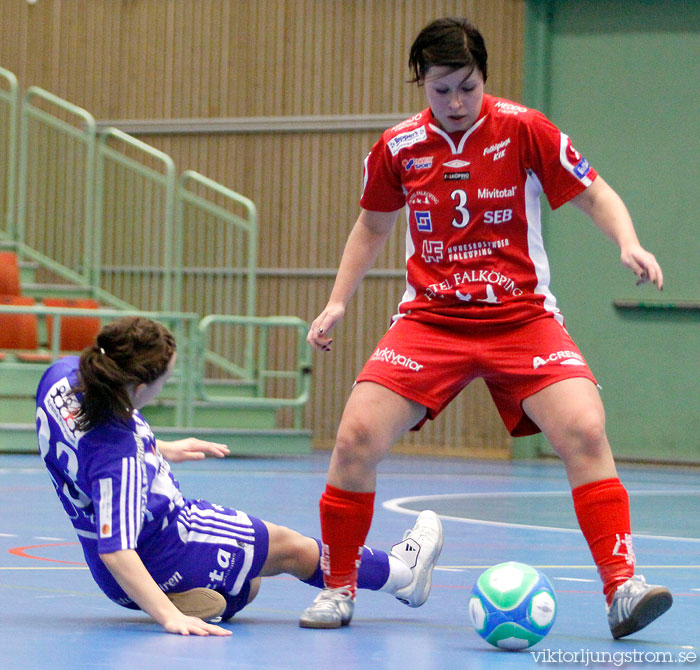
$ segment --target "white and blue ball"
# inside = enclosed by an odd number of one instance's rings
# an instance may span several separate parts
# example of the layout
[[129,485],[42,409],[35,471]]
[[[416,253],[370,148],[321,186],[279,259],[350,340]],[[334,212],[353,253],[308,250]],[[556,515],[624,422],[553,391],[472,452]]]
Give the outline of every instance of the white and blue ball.
[[473,588],[469,603],[469,614],[475,629],[480,636],[495,647],[508,650],[522,650],[534,645],[547,635],[555,620],[557,604],[555,592],[547,577],[534,567],[518,562],[506,562],[491,567],[481,574]]

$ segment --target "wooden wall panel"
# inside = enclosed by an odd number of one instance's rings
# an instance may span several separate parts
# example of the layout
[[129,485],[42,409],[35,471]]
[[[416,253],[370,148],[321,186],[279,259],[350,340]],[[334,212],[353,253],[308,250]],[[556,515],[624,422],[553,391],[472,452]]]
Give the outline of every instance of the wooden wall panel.
[[[38,0],[34,6],[23,0],[4,0],[0,5],[0,29],[16,39],[0,41],[0,64],[16,73],[24,87],[34,83],[91,111],[97,119],[193,119],[335,115],[412,114],[425,106],[421,89],[406,83],[408,48],[418,30],[433,17],[449,15],[468,16],[480,26],[489,48],[488,92],[521,100],[525,0],[102,0]],[[229,133],[140,136],[143,140],[172,155],[179,170],[194,169],[251,198],[260,210],[260,275],[258,314],[294,314],[311,321],[325,303],[348,232],[357,216],[363,158],[379,135],[378,131],[347,132]],[[352,381],[386,327],[403,291],[404,230],[398,225],[376,265],[377,272],[365,280],[335,336],[334,353],[315,356],[312,399],[306,417],[318,445],[330,444]],[[476,382],[437,420],[404,440],[398,449],[507,457],[510,442],[484,385]]]
[[427,21],[441,15],[469,16],[481,27],[490,50],[490,86],[501,93],[518,96],[521,84],[523,0],[154,0],[38,0],[32,6],[25,0],[4,0],[0,5],[0,30],[11,39],[0,40],[0,62],[26,84],[36,84],[91,111],[99,119],[120,119],[361,114],[413,110],[421,99],[414,87],[402,85],[408,75],[406,67],[408,47],[416,33]]

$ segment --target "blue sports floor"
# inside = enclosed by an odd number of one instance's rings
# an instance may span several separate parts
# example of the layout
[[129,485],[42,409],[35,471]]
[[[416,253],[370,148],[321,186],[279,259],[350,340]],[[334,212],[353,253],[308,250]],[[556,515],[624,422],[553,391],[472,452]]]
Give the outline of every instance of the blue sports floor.
[[[234,634],[224,639],[170,636],[145,615],[119,608],[99,592],[82,563],[79,547],[38,456],[0,455],[0,668],[4,670],[103,668],[188,670],[239,669],[439,670],[562,667],[628,668],[664,664],[700,668],[700,497],[699,470],[622,466],[619,471],[630,493],[638,568],[650,583],[666,584],[675,595],[672,609],[646,629],[619,642],[610,639],[600,585],[585,542],[577,530],[565,475],[559,463],[497,463],[394,457],[381,465],[376,514],[367,544],[387,549],[413,524],[414,510],[433,508],[442,516],[446,539],[429,601],[419,609],[409,609],[387,594],[361,591],[351,626],[337,631],[304,630],[297,626],[298,613],[314,598],[315,590],[289,577],[265,579],[259,597],[229,625]],[[207,498],[317,537],[319,531],[318,498],[324,485],[328,453],[296,458],[210,460],[173,466],[186,496]],[[507,652],[490,647],[474,632],[468,620],[467,603],[472,584],[484,568],[509,559],[537,565],[549,576],[558,594],[558,616],[550,635],[529,651]]]

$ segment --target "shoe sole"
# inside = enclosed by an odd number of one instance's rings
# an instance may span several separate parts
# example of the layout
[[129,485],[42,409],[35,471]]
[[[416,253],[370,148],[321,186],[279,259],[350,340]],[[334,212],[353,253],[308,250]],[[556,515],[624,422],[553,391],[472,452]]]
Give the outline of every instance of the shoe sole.
[[671,593],[665,587],[659,587],[646,594],[634,608],[628,618],[620,623],[611,630],[613,638],[616,639],[630,635],[642,629],[664,613],[671,607],[673,600]]
[[440,539],[433,554],[427,561],[433,563],[433,568],[428,571],[426,581],[421,589],[415,589],[421,591],[421,598],[411,602],[404,598],[397,597],[398,600],[409,607],[416,608],[421,606],[428,600],[432,585],[432,576],[435,565],[439,558],[444,542],[444,535],[441,522],[438,515],[434,513],[440,533]]
[[339,624],[335,622],[320,622],[309,620],[299,619],[299,625],[301,628],[314,629],[338,629],[345,626],[349,625],[350,621],[341,621]]
[[195,588],[184,592],[166,594],[169,599],[177,608],[181,612],[186,615],[200,618],[204,620],[209,620],[219,617],[224,613],[227,603],[223,595],[213,590],[204,588]]

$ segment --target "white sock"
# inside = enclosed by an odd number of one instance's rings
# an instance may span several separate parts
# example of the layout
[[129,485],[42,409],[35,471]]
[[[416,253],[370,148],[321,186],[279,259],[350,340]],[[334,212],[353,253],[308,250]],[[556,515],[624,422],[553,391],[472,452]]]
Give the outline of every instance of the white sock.
[[379,590],[393,594],[399,589],[409,584],[412,579],[412,574],[411,570],[406,563],[389,553],[389,576],[385,584]]

